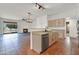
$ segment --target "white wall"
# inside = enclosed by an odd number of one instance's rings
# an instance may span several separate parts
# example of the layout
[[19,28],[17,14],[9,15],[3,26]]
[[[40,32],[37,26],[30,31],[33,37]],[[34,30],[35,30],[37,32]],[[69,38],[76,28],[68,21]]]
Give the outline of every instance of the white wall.
[[33,21],[32,26],[34,28],[45,28],[47,25],[47,15],[43,15],[39,16]]
[[72,19],[67,20],[69,19],[66,19],[66,23],[68,20],[69,24],[70,37],[75,37],[73,38],[77,37],[77,31],[76,24],[78,19],[73,18],[75,19],[70,18]]
[[19,33],[23,33],[23,29],[29,28],[28,27],[28,23],[24,22],[26,21],[19,20],[18,23],[18,31]]
[[0,34],[3,34],[3,21],[2,20],[4,19],[0,18]]
[[[46,30],[43,28],[46,28],[48,26],[47,15],[45,14],[41,15],[40,15],[35,18],[37,19],[33,19],[33,21],[31,25],[30,24],[31,28],[30,26],[31,30],[37,31],[41,31]],[[29,28],[29,30],[30,30],[30,29]]]

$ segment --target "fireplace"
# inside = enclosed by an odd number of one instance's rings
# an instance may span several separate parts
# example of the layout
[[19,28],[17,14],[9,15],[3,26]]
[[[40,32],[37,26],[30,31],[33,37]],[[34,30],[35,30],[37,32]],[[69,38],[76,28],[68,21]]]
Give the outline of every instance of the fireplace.
[[28,31],[28,29],[23,29],[23,33],[27,33]]

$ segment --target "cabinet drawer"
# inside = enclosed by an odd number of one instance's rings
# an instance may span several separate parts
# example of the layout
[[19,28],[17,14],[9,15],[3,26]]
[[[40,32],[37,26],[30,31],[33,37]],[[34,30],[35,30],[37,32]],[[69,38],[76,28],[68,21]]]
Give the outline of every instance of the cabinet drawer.
[[44,35],[41,36],[43,37],[48,37],[48,34],[44,34]]
[[42,39],[50,39],[47,37],[42,37]]

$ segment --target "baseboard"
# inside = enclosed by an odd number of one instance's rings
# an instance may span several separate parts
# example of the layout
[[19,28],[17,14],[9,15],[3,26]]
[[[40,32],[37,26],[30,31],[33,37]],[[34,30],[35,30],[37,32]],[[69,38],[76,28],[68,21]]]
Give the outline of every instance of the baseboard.
[[63,37],[59,37],[59,39],[67,39],[65,37],[61,38]]
[[77,39],[77,37],[69,37],[72,39]]
[[18,32],[12,32],[10,33],[2,33],[5,34],[13,34]]

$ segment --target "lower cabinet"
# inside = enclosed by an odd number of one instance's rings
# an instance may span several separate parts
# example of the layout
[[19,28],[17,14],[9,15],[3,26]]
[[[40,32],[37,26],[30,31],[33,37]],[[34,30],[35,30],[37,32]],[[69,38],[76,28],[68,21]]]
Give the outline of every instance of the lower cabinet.
[[49,32],[49,46],[56,42],[59,38],[59,36],[58,32]]
[[49,32],[46,34],[32,34],[32,49],[38,53],[41,53],[42,52],[46,49],[51,45],[57,41],[58,39],[58,32]]
[[48,48],[49,45],[48,34],[44,34],[46,35],[42,35],[42,50],[46,50],[44,49]]
[[32,44],[33,50],[39,53],[43,52],[44,50],[48,48],[49,45],[49,41],[48,34],[44,34],[40,35],[33,35],[32,38]]

